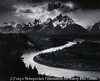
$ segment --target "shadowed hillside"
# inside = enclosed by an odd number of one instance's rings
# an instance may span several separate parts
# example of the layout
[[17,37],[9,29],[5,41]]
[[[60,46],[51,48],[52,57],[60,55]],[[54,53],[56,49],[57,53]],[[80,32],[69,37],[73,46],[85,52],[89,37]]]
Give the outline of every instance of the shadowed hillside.
[[33,41],[28,37],[26,35],[22,34],[0,34],[0,81],[9,81],[11,77],[27,77],[25,76],[32,77],[38,77],[38,72],[35,66],[33,70],[31,67],[31,65],[28,69],[24,66],[26,65],[22,62],[22,58],[21,57],[24,52],[34,51],[41,50],[41,48]]

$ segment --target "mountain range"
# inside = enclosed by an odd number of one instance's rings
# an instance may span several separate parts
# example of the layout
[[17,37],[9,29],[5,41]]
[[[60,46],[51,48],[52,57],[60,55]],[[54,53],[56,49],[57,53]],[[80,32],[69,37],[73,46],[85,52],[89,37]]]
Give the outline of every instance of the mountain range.
[[96,23],[92,26],[91,31],[92,34],[100,34],[100,21]]
[[67,16],[64,16],[61,14],[57,16],[53,19],[49,18],[44,22],[40,22],[42,21],[40,19],[36,19],[32,22],[30,22],[26,24],[24,23],[18,24],[14,22],[10,22],[10,23],[5,22],[1,25],[0,30],[0,32],[5,33],[27,33],[42,34],[54,35],[63,34],[67,35],[70,34],[83,34],[81,35],[86,34],[100,34],[100,22],[96,23],[91,27],[90,31],[89,31],[81,26],[77,24],[73,21],[73,19],[66,15]]

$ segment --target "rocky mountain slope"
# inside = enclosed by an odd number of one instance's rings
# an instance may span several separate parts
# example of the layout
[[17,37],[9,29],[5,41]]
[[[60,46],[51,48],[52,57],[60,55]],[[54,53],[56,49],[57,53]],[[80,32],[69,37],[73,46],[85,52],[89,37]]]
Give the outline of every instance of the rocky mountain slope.
[[100,34],[100,21],[96,23],[92,26],[91,31],[92,34]]
[[4,22],[0,27],[0,32],[5,33],[29,33],[42,35],[43,34],[53,35],[58,34],[67,34],[65,35],[70,34],[100,34],[100,22],[94,24],[90,30],[91,31],[89,31],[85,29],[81,26],[77,24],[73,21],[73,19],[66,15],[64,16],[61,14],[57,16],[53,19],[49,18],[44,22],[43,23],[40,19],[36,19],[32,22],[30,22],[26,24],[24,23],[18,24],[14,22],[9,22],[11,23]]

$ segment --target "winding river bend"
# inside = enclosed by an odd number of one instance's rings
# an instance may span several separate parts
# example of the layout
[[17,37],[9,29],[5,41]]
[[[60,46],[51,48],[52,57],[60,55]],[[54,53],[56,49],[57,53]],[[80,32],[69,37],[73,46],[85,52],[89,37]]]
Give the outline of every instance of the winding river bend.
[[41,74],[44,74],[52,76],[61,77],[63,76],[67,78],[75,76],[86,77],[90,78],[93,77],[99,77],[100,79],[100,72],[85,71],[74,70],[68,69],[57,68],[44,65],[37,63],[32,59],[37,55],[41,53],[46,53],[54,51],[63,49],[63,48],[71,46],[75,44],[77,43],[75,42],[70,42],[62,46],[51,48],[38,52],[28,53],[30,54],[24,54],[22,57],[24,58],[23,61],[25,64],[27,68],[30,64],[31,65],[33,69],[35,65],[38,70],[40,75]]

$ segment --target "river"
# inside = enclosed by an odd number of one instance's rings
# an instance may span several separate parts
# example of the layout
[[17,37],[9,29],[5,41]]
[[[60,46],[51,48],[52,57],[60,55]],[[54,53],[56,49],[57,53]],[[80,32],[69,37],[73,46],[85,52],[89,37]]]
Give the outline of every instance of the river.
[[23,61],[25,64],[27,68],[30,64],[31,65],[33,69],[35,65],[38,70],[39,74],[44,74],[52,76],[60,77],[64,77],[63,76],[67,78],[75,76],[86,77],[90,78],[93,77],[99,77],[100,79],[100,72],[87,71],[83,71],[75,70],[67,69],[52,67],[48,66],[37,63],[32,59],[37,55],[41,53],[46,53],[54,51],[63,49],[63,48],[71,46],[77,43],[75,42],[68,42],[68,43],[62,46],[50,48],[39,52],[36,52],[25,54],[22,56],[24,58]]

